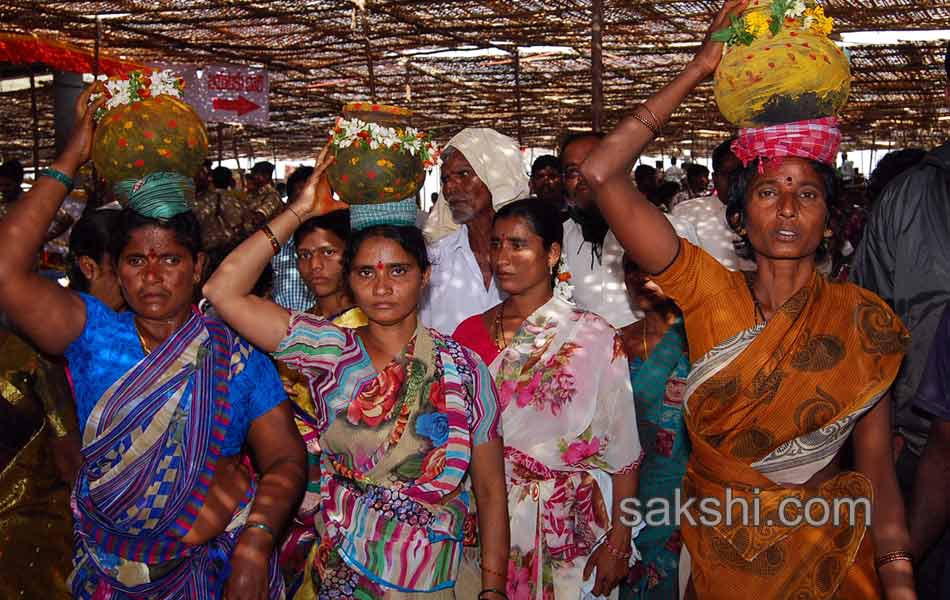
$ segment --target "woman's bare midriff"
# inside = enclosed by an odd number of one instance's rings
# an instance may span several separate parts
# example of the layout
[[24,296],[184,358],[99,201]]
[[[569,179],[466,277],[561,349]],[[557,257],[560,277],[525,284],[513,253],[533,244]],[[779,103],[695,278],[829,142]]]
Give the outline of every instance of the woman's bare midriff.
[[224,532],[245,495],[251,482],[251,478],[239,455],[227,457],[220,457],[217,462],[215,472],[205,502],[191,528],[182,541],[188,544],[197,545],[204,544]]

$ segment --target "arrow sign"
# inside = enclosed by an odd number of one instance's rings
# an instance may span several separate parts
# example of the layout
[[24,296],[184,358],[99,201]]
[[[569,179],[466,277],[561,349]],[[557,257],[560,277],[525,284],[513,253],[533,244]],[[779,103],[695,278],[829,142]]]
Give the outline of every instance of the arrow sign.
[[238,116],[243,116],[251,112],[258,110],[261,106],[243,96],[240,96],[236,99],[214,98],[212,104],[214,111],[236,112]]

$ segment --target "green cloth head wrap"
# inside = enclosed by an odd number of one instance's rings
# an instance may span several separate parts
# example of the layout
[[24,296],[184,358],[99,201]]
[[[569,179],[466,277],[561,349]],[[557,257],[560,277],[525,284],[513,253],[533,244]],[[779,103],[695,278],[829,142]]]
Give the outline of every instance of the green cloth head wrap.
[[350,212],[350,228],[355,231],[378,225],[415,226],[418,212],[414,196],[400,201],[374,204],[351,204],[349,208]]
[[158,219],[169,219],[179,214],[189,211],[195,195],[195,187],[192,179],[177,173],[164,171],[152,173],[140,179],[132,179],[122,180],[114,185],[115,195],[137,213],[146,217]]

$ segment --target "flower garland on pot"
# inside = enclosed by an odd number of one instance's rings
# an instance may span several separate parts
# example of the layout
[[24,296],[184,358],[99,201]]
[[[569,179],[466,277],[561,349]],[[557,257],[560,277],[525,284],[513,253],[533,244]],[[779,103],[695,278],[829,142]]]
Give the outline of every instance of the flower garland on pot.
[[405,152],[414,157],[418,156],[423,162],[423,166],[427,169],[435,165],[438,159],[439,151],[428,135],[412,127],[389,127],[375,123],[366,122],[356,118],[346,118],[340,117],[331,131],[330,140],[331,147],[335,150],[341,150],[354,146],[366,145],[372,150],[383,148]]

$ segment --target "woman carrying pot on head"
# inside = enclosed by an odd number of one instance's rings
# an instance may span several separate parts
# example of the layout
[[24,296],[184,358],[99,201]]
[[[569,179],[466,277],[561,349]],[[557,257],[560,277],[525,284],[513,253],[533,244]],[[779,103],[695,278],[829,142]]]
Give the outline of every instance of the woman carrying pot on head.
[[[341,328],[312,314],[287,311],[271,302],[248,294],[257,275],[303,221],[340,207],[332,201],[323,173],[332,161],[324,150],[303,193],[283,212],[232,252],[205,286],[205,294],[227,321],[278,359],[306,375],[317,418],[321,453],[320,515],[315,524],[320,542],[297,598],[477,598],[488,600],[503,599],[508,539],[507,520],[499,413],[490,375],[481,360],[453,340],[420,326],[417,307],[430,273],[424,237],[414,225],[415,207],[401,213],[370,216],[377,224],[362,221],[351,211],[353,229],[342,258],[342,273],[356,306],[366,315],[368,325],[354,329]],[[493,571],[459,578],[465,519],[477,502],[483,561]]]
[[[685,419],[692,446],[684,484],[684,497],[717,501],[721,519],[682,519],[683,536],[691,562],[691,592],[700,598],[880,597],[882,587],[888,598],[915,598],[903,504],[897,487],[891,453],[889,388],[900,365],[907,339],[906,330],[888,306],[875,295],[852,284],[830,282],[814,270],[836,191],[834,162],[840,135],[832,118],[741,131],[733,151],[747,166],[733,176],[729,200],[742,235],[751,247],[759,270],[750,275],[726,270],[704,251],[678,238],[662,214],[629,183],[627,172],[664,122],[694,88],[714,72],[722,56],[722,45],[708,38],[681,74],[620,123],[582,167],[601,209],[627,253],[682,309],[693,367],[686,391]],[[721,30],[748,3],[729,1],[719,13],[709,31]],[[849,439],[854,447],[855,471],[843,470],[837,455]],[[746,501],[750,516],[728,513],[726,498]],[[858,507],[840,502],[844,499],[858,500]]]
[[[93,136],[93,115],[105,100],[89,103],[94,85],[78,98],[76,127],[64,152],[39,179],[24,201],[17,204],[0,224],[0,308],[23,334],[44,352],[66,355],[72,376],[83,445],[83,462],[73,496],[76,539],[72,594],[81,599],[227,598],[260,600],[284,595],[273,554],[275,542],[302,490],[306,457],[277,374],[267,357],[255,350],[221,322],[200,315],[192,304],[204,260],[197,220],[187,209],[192,180],[176,173],[155,173],[137,181],[120,182],[117,187],[126,200],[109,252],[128,310],[119,314],[93,296],[66,289],[33,273],[30,267],[47,228],[71,186],[71,179],[90,156]],[[248,445],[261,477],[254,479],[241,464],[241,449]]]
[[496,307],[461,322],[453,337],[477,351],[488,364],[499,393],[505,439],[505,458],[511,537],[507,590],[511,599],[578,599],[584,593],[617,598],[616,585],[626,576],[633,553],[631,528],[621,517],[621,502],[636,495],[639,463],[642,458],[627,362],[616,331],[599,316],[578,309],[554,289],[564,233],[557,209],[534,198],[509,203],[495,214],[491,242],[491,258],[494,277],[508,298]]

